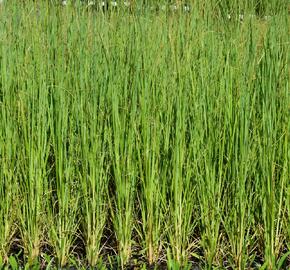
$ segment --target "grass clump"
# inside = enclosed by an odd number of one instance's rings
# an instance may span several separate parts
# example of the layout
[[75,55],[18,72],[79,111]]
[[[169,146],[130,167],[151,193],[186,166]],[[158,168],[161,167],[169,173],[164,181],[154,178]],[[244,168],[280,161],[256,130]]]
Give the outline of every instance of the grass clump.
[[289,16],[286,2],[269,1],[265,2],[248,1],[244,3],[221,1],[217,4],[209,1],[190,2],[190,12],[157,9],[136,8],[100,12],[82,5],[53,5],[49,2],[25,2],[12,1],[1,6],[0,39],[0,194],[0,267],[53,268],[70,266],[125,269],[133,266],[142,269],[153,267],[173,269],[190,269],[194,264],[206,269],[287,269],[289,265],[290,158],[289,27]]

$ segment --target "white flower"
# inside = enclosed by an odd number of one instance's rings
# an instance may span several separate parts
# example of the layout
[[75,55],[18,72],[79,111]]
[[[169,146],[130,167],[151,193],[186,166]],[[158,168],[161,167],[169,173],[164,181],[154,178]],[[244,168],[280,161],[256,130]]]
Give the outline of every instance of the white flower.
[[174,5],[171,7],[173,11],[176,11],[178,9],[177,5]]
[[185,12],[189,12],[190,11],[190,7],[189,6],[185,4],[184,6],[184,10]]

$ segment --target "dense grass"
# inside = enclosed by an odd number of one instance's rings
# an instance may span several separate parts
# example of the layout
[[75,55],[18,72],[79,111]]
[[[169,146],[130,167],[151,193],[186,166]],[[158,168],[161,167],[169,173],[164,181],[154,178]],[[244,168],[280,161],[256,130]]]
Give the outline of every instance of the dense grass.
[[[71,265],[124,268],[131,265],[144,269],[149,265],[163,265],[170,269],[185,269],[194,263],[205,269],[286,269],[290,264],[290,103],[289,80],[289,18],[286,1],[251,2],[229,1],[218,2],[204,1],[191,3],[191,13],[156,12],[149,9],[131,11],[120,10],[102,13],[79,6],[70,5],[63,7],[46,2],[10,1],[0,6],[0,212],[0,265],[15,264],[14,259],[28,268],[48,265],[63,267]],[[238,18],[241,10],[245,16],[242,22]]]

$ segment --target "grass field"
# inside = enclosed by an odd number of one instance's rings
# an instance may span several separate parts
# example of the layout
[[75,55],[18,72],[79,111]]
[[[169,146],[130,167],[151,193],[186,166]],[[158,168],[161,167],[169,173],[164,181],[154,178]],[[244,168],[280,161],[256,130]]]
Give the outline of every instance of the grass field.
[[69,267],[104,269],[200,269],[254,269],[277,270],[290,268],[290,131],[289,42],[290,31],[288,1],[195,1],[190,3],[190,12],[151,9],[147,7],[111,10],[104,13],[81,5],[55,5],[45,1],[12,1],[3,2],[0,8],[0,248],[0,268],[52,269]]

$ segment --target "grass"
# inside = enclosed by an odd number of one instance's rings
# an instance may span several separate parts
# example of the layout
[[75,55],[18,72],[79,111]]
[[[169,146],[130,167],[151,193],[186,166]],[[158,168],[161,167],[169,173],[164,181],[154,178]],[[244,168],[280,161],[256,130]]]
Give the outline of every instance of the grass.
[[[135,267],[145,269],[151,266],[172,269],[189,269],[193,265],[198,265],[203,269],[287,269],[290,264],[290,214],[290,145],[289,38],[289,15],[286,1],[257,2],[253,1],[220,1],[216,4],[209,1],[191,3],[191,13],[150,10],[144,5],[140,11],[136,2],[136,10],[117,10],[104,13],[78,5],[53,5],[49,2],[10,1],[0,5],[0,60],[0,267],[16,269],[21,266],[27,269],[46,269],[64,268],[73,265],[79,268],[92,267],[103,269]],[[244,15],[243,21],[236,19],[242,11]]]

